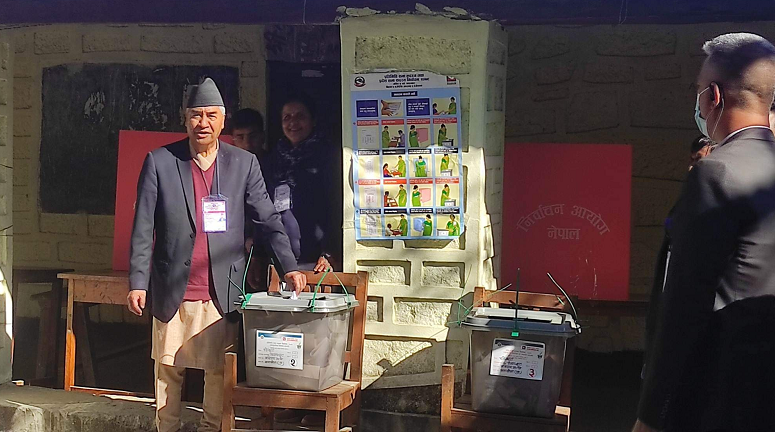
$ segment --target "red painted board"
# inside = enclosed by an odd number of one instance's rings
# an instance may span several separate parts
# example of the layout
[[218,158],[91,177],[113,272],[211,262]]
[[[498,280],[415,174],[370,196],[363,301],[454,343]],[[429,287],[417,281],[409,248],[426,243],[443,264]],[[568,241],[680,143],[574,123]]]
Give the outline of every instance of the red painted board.
[[[122,130],[119,134],[119,144],[117,178],[114,233],[113,254],[112,266],[114,271],[129,271],[129,249],[136,197],[137,180],[145,158],[149,152],[164,145],[178,141],[186,137],[185,133],[133,131]],[[220,139],[231,144],[231,137],[222,135]]]
[[506,144],[504,162],[503,240],[502,245],[501,280],[503,285],[515,282],[520,268],[520,290],[547,293],[559,293],[546,275],[548,271],[570,295],[589,300],[627,300],[629,293],[632,149],[626,145],[564,144]]

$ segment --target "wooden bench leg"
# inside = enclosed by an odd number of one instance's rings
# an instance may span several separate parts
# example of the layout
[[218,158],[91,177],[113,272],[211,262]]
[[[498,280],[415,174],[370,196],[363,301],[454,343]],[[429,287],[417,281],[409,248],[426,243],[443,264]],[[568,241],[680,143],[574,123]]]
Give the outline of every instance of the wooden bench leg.
[[231,432],[235,427],[235,420],[234,407],[232,403],[233,397],[233,391],[236,384],[237,376],[237,363],[236,354],[232,353],[225,353],[224,378],[224,389],[223,400],[222,423],[221,432]]
[[441,399],[441,432],[452,432],[452,410],[454,403],[454,392],[455,374],[454,365],[449,364],[445,364],[442,368]]
[[337,398],[329,398],[326,400],[325,423],[325,432],[339,432],[340,418],[339,402]]
[[360,401],[360,389],[355,394],[353,400],[351,404],[343,413],[343,420],[344,426],[349,426],[353,428],[353,431],[356,431],[360,425],[361,399]]
[[70,391],[75,382],[75,361],[76,341],[75,334],[73,330],[73,315],[74,311],[73,296],[73,290],[72,283],[68,283],[67,298],[66,332],[64,371],[64,380],[63,387],[65,391]]

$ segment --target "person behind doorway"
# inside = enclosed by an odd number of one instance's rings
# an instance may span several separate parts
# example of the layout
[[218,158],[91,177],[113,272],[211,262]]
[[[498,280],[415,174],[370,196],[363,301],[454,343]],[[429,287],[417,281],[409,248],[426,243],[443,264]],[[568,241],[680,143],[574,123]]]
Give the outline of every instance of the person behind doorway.
[[423,223],[423,236],[432,236],[433,230],[432,219],[431,215],[426,215],[426,217]]
[[447,114],[454,115],[456,114],[456,101],[454,97],[451,97],[447,112]]
[[449,185],[445,184],[443,188],[441,193],[440,206],[445,206],[446,202],[446,201],[450,199],[450,189]]
[[775,259],[775,147],[775,138],[769,128],[769,113],[775,87],[775,46],[761,36],[745,33],[723,34],[704,44],[703,50],[707,56],[698,74],[695,119],[700,132],[719,143],[711,155],[698,162],[691,171],[675,209],[669,231],[672,248],[656,323],[656,330],[643,381],[635,432],[650,431],[682,432],[711,431],[775,431],[775,420],[771,412],[775,402],[775,375],[771,372],[775,359],[775,341],[771,330],[775,325],[775,275],[771,267]]
[[255,155],[261,164],[265,155],[265,149],[264,145],[265,141],[264,124],[263,116],[257,111],[253,109],[246,108],[238,111],[231,117],[232,129],[231,135],[234,145]]
[[[152,357],[155,362],[156,429],[161,432],[178,431],[181,426],[181,387],[186,367],[205,370],[203,414],[199,431],[220,431],[222,409],[224,352],[235,339],[236,304],[240,292],[230,287],[230,281],[240,280],[245,270],[243,214],[248,214],[250,222],[256,225],[279,265],[286,281],[298,292],[306,285],[306,277],[299,272],[280,218],[268,197],[256,157],[236,147],[222,144],[218,138],[224,126],[225,106],[215,83],[209,78],[192,88],[185,111],[187,138],[150,152],[146,157],[138,181],[136,209],[131,239],[128,308],[133,313],[142,317],[147,303],[153,316]],[[208,224],[207,211],[201,204],[206,201],[234,213],[230,225]],[[218,250],[218,254],[210,254],[209,250]]]
[[446,126],[445,124],[441,124],[438,134],[438,146],[443,146],[445,141],[447,140],[447,131]]
[[447,231],[448,231],[450,236],[459,236],[460,234],[460,226],[456,219],[455,215],[451,214],[453,215],[450,215],[450,220],[447,222],[446,227]]
[[441,160],[440,165],[440,172],[442,173],[445,171],[449,170],[449,168],[450,158],[448,154],[444,154]]
[[382,147],[385,148],[389,148],[390,140],[390,133],[388,127],[389,126],[384,126],[381,136],[382,142]]
[[416,129],[415,125],[411,125],[410,127],[409,138],[409,146],[413,148],[418,148],[419,146],[419,135],[417,130]]
[[[341,257],[333,256],[336,239],[342,229],[334,224],[334,212],[341,212],[341,207],[334,205],[341,194],[335,177],[342,174],[336,168],[337,150],[317,128],[315,103],[306,95],[300,94],[289,97],[282,106],[281,116],[283,135],[268,158],[271,175],[269,184],[275,198],[274,202],[280,214],[291,241],[300,269],[321,272],[331,268],[336,270],[334,259],[341,264]],[[287,423],[301,420],[306,427],[321,424],[324,417],[313,412],[298,410],[280,410],[274,415],[278,422]]]
[[401,214],[400,218],[399,227],[400,235],[403,236],[408,236],[408,222],[405,215]]
[[421,193],[417,185],[416,184],[413,188],[412,197],[412,206],[414,207],[418,207],[422,206],[421,199],[422,194]]
[[406,207],[407,201],[407,192],[403,185],[399,185],[399,190],[397,196],[397,200],[399,208],[400,207]]
[[402,177],[406,177],[406,163],[403,158],[402,156],[398,156],[398,160],[396,168],[396,170],[399,174]]
[[419,156],[417,160],[415,162],[415,177],[427,177],[427,165],[425,161],[422,156]]

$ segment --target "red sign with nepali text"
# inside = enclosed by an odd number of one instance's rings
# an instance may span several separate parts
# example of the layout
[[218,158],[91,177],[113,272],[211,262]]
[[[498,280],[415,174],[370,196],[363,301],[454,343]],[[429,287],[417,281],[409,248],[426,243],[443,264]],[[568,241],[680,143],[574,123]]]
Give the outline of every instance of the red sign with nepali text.
[[516,282],[517,269],[520,268],[520,291],[561,294],[546,275],[548,271],[568,293],[589,300],[627,300],[629,289],[632,151],[628,145],[556,144],[509,144],[505,146],[503,197],[503,230],[501,280],[503,285]]

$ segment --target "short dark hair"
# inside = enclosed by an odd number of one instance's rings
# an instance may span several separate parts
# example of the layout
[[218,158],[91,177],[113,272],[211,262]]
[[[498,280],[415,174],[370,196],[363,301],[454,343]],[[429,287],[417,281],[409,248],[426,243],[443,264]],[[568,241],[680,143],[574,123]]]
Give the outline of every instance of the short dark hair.
[[[772,104],[775,91],[775,79],[771,76],[775,70],[775,46],[763,37],[750,33],[727,33],[719,36],[705,43],[702,48],[704,52],[708,57],[707,61],[714,66],[719,75],[720,84],[723,90],[737,93],[742,104],[746,104],[750,100],[744,93],[752,94],[768,105]],[[765,65],[766,69],[761,69],[761,65]],[[762,76],[768,76],[764,80]]]
[[696,153],[706,146],[710,146],[715,145],[714,141],[707,137],[703,136],[698,136],[692,143],[690,149],[690,153],[692,154]]
[[241,129],[255,127],[262,133],[264,130],[264,120],[262,115],[257,110],[246,108],[238,111],[231,117],[232,129]]
[[287,97],[283,103],[283,107],[290,103],[298,103],[304,105],[307,109],[310,115],[315,120],[317,116],[316,106],[315,102],[310,96],[305,93],[295,93]]

